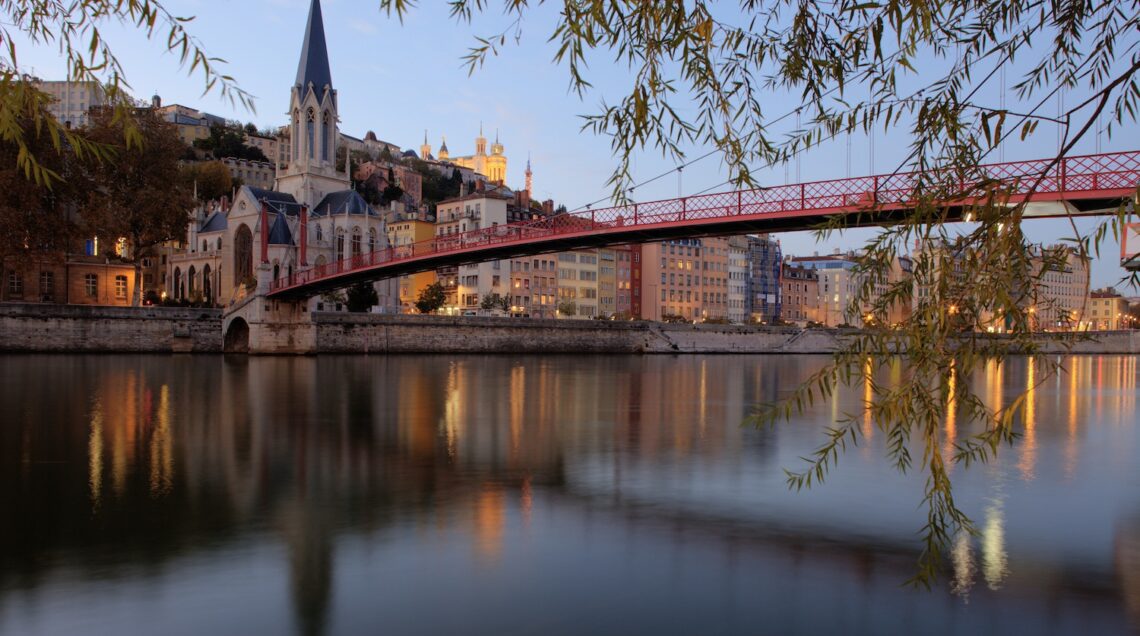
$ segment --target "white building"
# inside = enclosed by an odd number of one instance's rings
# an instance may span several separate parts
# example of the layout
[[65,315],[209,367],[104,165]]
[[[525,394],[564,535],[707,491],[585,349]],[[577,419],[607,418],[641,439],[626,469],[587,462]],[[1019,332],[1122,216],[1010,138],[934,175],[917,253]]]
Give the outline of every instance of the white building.
[[35,87],[54,98],[53,103],[48,106],[48,111],[59,121],[66,126],[77,128],[87,125],[89,121],[89,112],[92,107],[104,106],[108,104],[107,96],[101,84],[93,81],[72,82],[68,81],[38,81]]

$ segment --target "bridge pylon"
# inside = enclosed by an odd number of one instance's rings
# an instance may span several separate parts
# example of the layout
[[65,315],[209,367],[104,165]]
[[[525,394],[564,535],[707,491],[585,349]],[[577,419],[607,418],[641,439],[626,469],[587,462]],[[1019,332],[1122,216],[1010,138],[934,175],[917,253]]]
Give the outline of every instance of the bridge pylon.
[[223,349],[226,353],[253,354],[308,354],[316,352],[316,329],[313,322],[309,299],[272,299],[267,297],[272,285],[272,272],[269,263],[261,263],[255,270],[257,286],[244,297],[230,304],[223,312]]

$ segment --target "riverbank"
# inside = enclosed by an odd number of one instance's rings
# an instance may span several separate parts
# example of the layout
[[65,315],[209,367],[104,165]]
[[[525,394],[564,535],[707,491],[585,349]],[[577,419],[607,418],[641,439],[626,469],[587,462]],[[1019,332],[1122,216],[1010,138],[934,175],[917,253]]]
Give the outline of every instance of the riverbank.
[[[297,354],[332,353],[404,354],[409,353],[694,353],[814,354],[837,351],[849,330],[727,325],[702,325],[582,320],[538,320],[505,318],[359,314],[320,312],[311,315],[312,350],[297,350]],[[223,351],[222,312],[216,309],[160,308],[126,308],[0,303],[0,352],[62,352],[219,353]],[[1095,341],[1074,343],[1069,353],[1098,354],[1140,354],[1140,331],[1100,333]],[[1059,343],[1055,352],[1066,352]]]

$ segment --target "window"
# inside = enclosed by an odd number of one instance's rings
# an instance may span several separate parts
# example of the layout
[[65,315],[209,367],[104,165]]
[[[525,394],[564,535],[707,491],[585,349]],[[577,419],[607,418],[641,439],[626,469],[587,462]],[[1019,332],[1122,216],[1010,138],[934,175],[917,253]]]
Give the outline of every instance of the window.
[[47,301],[54,299],[54,273],[49,271],[40,272],[39,280],[40,278],[40,292],[43,300]]
[[98,292],[98,274],[86,274],[84,277],[85,292],[88,298],[97,298]]
[[308,154],[308,158],[313,159],[314,157],[315,149],[314,138],[315,134],[314,125],[314,111],[310,108],[307,113],[307,123],[306,127]]
[[328,111],[325,111],[322,118],[321,135],[321,158],[324,162],[329,160],[329,150],[331,138],[329,132],[329,115]]
[[117,275],[114,280],[115,284],[115,294],[118,299],[127,299],[127,277],[124,275]]
[[8,290],[10,295],[17,296],[22,296],[23,292],[23,277],[21,272],[11,271],[8,278]]

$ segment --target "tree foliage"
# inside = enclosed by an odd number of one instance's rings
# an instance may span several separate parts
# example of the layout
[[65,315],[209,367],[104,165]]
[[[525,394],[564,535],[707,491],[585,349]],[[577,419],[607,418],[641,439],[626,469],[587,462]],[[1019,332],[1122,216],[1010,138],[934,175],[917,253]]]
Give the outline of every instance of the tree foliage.
[[228,167],[220,161],[205,161],[184,164],[181,169],[184,184],[196,192],[197,199],[203,202],[217,200],[224,196],[230,196],[235,184]]
[[349,312],[365,312],[379,303],[379,296],[374,285],[370,282],[363,282],[352,285],[348,288],[346,294],[346,305]]
[[233,158],[266,162],[269,161],[261,149],[244,143],[247,130],[240,125],[216,125],[210,126],[210,131],[207,137],[194,140],[193,147],[202,151],[212,158],[220,159],[225,158]]
[[503,296],[496,292],[484,296],[480,305],[481,309],[486,311],[499,310],[505,312],[510,312],[511,302],[509,296]]
[[[128,259],[138,266],[140,257],[148,254],[153,247],[164,242],[185,237],[189,214],[195,204],[191,186],[187,184],[180,170],[179,159],[183,146],[174,126],[160,119],[153,111],[142,111],[135,115],[134,123],[138,128],[142,141],[138,148],[125,148],[123,140],[123,123],[108,110],[97,114],[85,135],[95,142],[115,150],[114,160],[86,166],[91,174],[91,182],[97,184],[82,206],[81,224],[88,236],[98,236],[111,246],[119,239],[125,239],[130,248]],[[141,271],[136,271],[136,284],[141,284]]]
[[76,82],[94,82],[103,86],[116,123],[122,132],[121,145],[136,147],[143,139],[134,119],[134,105],[126,91],[129,87],[123,65],[104,36],[104,27],[124,23],[132,25],[149,40],[157,42],[176,57],[180,66],[203,83],[204,92],[218,91],[223,98],[252,109],[252,98],[219,68],[225,60],[210,56],[188,29],[193,18],[172,14],[161,0],[77,0],[71,3],[52,0],[6,0],[0,4],[3,25],[0,31],[0,101],[0,140],[17,147],[15,165],[34,183],[50,187],[62,177],[45,159],[34,140],[42,137],[49,140],[53,149],[84,160],[108,160],[112,152],[111,147],[97,143],[63,124],[46,109],[50,97],[37,89],[19,62],[17,45],[13,37],[19,34],[35,45],[56,47],[67,65],[66,79]]
[[420,313],[425,314],[431,313],[437,311],[442,308],[446,301],[446,292],[442,284],[438,282],[433,282],[425,287],[421,290],[415,303],[415,307]]
[[[927,512],[917,583],[930,583],[951,536],[974,528],[953,498],[947,464],[984,460],[1013,438],[1024,395],[1007,404],[985,403],[961,378],[1014,352],[1029,355],[1041,383],[1059,370],[1058,362],[1041,354],[1044,342],[1033,334],[1036,291],[1060,262],[1096,256],[1105,237],[1119,236],[1127,205],[1091,232],[1074,231],[1064,251],[1036,244],[1023,233],[1024,197],[1011,198],[1012,183],[996,181],[979,168],[1007,138],[1037,135],[1042,121],[1061,133],[1057,156],[1015,185],[1031,195],[1075,145],[1102,121],[1106,133],[1135,122],[1140,100],[1139,0],[1108,3],[1081,2],[852,0],[743,2],[735,15],[710,2],[660,3],[563,0],[548,32],[574,92],[584,97],[591,89],[589,64],[608,57],[630,70],[621,98],[584,115],[584,129],[610,138],[617,163],[609,181],[615,202],[627,201],[633,188],[632,159],[648,148],[684,164],[686,147],[703,146],[724,160],[731,185],[756,188],[758,170],[789,161],[802,151],[843,135],[884,129],[909,138],[909,156],[895,170],[914,170],[919,176],[900,197],[913,205],[908,214],[867,242],[852,273],[856,284],[847,315],[865,317],[869,325],[789,399],[763,408],[756,418],[765,425],[793,416],[843,385],[869,387],[872,396],[865,411],[840,421],[804,469],[789,472],[788,485],[798,488],[817,484],[862,434],[855,421],[866,414],[887,435],[889,456],[900,470],[922,470],[927,477],[924,499]],[[477,38],[464,59],[472,73],[540,18],[532,3],[504,0],[505,29]],[[941,424],[952,410],[960,423],[984,422],[985,431],[958,443],[946,454]],[[1006,71],[1016,74],[1011,93],[1018,109],[983,98]],[[452,14],[465,22],[491,10],[489,1],[455,0]],[[1000,320],[1010,333],[1000,338],[961,337],[964,326],[983,327],[987,320]],[[922,248],[909,277],[891,277],[891,266],[917,242]],[[878,381],[881,369],[905,360],[906,375],[895,385]],[[789,112],[772,112],[770,96],[790,95],[803,105]],[[821,237],[848,227],[853,217],[835,216],[819,230]],[[901,324],[890,325],[891,308],[909,304],[914,310]],[[411,5],[401,0],[380,0],[381,9],[403,15]],[[878,213],[881,202],[872,195],[857,218]],[[1055,117],[1044,111],[1063,91],[1066,104]],[[973,223],[952,228],[962,214]]]

